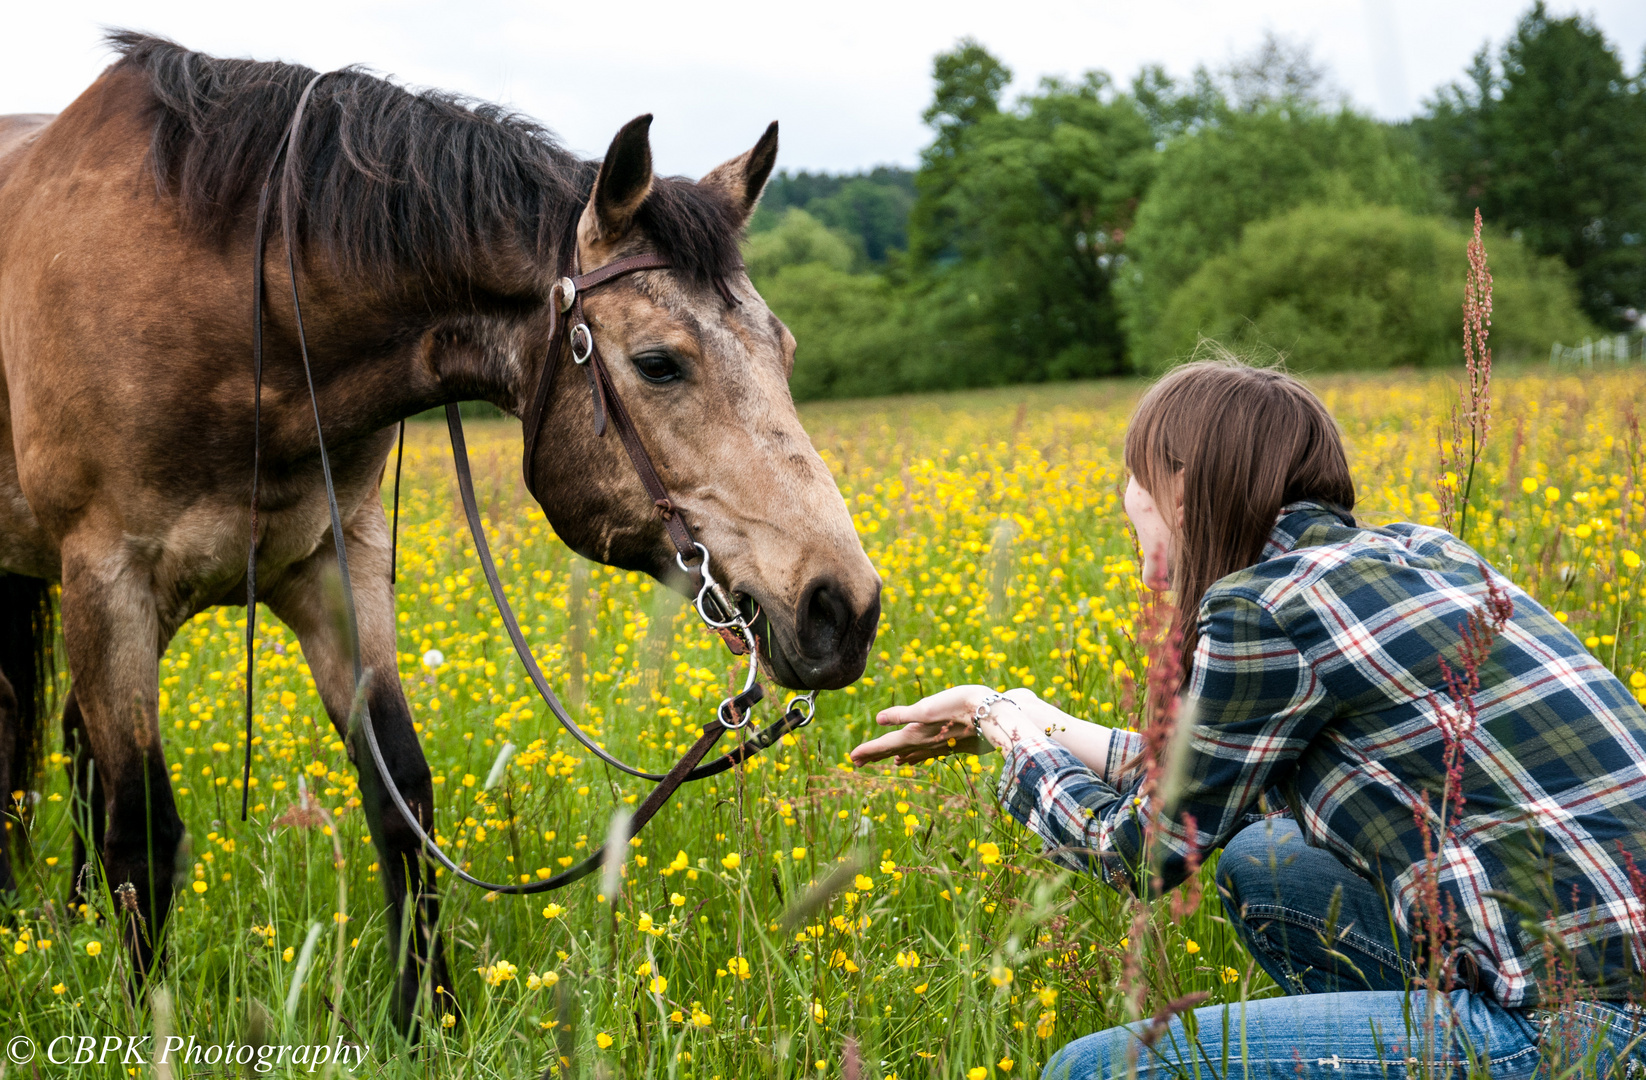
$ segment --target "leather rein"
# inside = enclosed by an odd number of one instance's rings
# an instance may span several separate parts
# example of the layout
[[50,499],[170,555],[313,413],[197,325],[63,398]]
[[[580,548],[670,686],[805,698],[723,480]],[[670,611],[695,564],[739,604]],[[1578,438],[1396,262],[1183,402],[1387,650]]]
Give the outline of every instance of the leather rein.
[[[582,296],[631,273],[671,268],[660,255],[644,254],[621,258],[587,273],[578,273],[573,239],[570,271],[550,289],[550,329],[547,353],[523,421],[524,465],[528,488],[537,496],[532,474],[536,446],[545,422],[563,351],[588,375],[597,436],[615,428],[638,477],[658,510],[681,572],[701,578],[692,606],[708,628],[720,635],[734,655],[748,658],[743,690],[723,700],[697,739],[665,774],[645,771],[617,759],[587,733],[565,709],[533,655],[502,586],[480,516],[458,405],[448,403],[446,411],[459,490],[477,556],[511,642],[531,681],[561,726],[597,758],[619,771],[657,784],[610,843],[624,843],[639,832],[682,784],[723,773],[813,720],[816,692],[792,697],[779,720],[751,735],[740,746],[704,765],[703,760],[722,733],[749,727],[751,710],[765,694],[758,680],[758,640],[749,620],[712,574],[709,549],[697,539],[675,505],[612,381],[582,309]],[[357,617],[337,501],[306,342],[295,264],[296,233],[290,186],[297,182],[296,151],[303,113],[322,74],[316,74],[302,90],[283,141],[272,160],[260,194],[254,240],[253,303],[254,446],[247,584],[246,665],[246,756],[242,787],[242,820],[246,820],[250,781],[256,605],[257,518],[262,374],[263,274],[266,218],[282,156],[286,167],[280,178],[283,235],[299,347],[312,409],[340,579],[356,689],[347,728],[361,730],[390,800],[431,859],[468,884],[501,894],[533,894],[562,888],[597,870],[606,858],[604,844],[579,863],[547,879],[526,883],[492,883],[471,875],[446,854],[423,827],[395,783],[377,739],[366,700],[371,671],[361,666]],[[717,286],[723,298],[736,302],[722,281]],[[395,532],[398,524],[398,467],[395,502]]]

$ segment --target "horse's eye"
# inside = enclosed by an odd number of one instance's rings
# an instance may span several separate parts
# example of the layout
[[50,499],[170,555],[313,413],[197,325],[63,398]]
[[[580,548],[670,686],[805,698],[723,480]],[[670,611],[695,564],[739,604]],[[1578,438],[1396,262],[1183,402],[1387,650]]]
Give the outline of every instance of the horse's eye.
[[682,374],[680,367],[674,358],[666,353],[658,352],[645,352],[634,357],[632,361],[643,377],[652,382],[661,384],[671,382],[681,378]]

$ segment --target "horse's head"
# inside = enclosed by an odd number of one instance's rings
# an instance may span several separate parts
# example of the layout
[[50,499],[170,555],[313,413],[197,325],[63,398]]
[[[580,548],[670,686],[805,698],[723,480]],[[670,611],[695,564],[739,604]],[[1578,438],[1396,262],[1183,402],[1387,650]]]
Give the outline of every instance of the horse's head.
[[[852,519],[832,477],[801,426],[788,387],[796,341],[760,298],[735,258],[735,244],[773,168],[778,141],[775,123],[750,151],[721,165],[696,183],[653,177],[646,115],[623,127],[610,147],[577,227],[578,262],[585,273],[628,255],[661,251],[676,268],[638,272],[585,295],[584,312],[613,383],[679,512],[711,554],[713,572],[747,612],[758,611],[757,632],[773,678],[793,689],[837,689],[860,677],[878,624],[880,581],[859,543]],[[573,549],[600,562],[646,572],[683,591],[689,589],[654,503],[635,474],[616,430],[596,435],[590,389],[582,371],[563,358],[527,475],[555,530]],[[717,268],[675,257],[695,242],[733,255]]]

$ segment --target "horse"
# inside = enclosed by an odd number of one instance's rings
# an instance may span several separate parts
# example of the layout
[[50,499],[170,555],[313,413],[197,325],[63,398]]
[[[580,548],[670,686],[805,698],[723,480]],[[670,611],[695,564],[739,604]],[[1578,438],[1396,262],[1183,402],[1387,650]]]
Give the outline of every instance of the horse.
[[[246,604],[249,549],[261,598],[297,636],[327,713],[353,761],[385,888],[396,1022],[411,1030],[426,987],[450,995],[432,867],[388,798],[397,791],[430,830],[434,790],[397,674],[390,536],[379,486],[402,419],[449,402],[484,401],[518,417],[557,358],[548,352],[552,292],[569,264],[591,271],[642,253],[667,261],[588,295],[585,315],[674,503],[661,515],[616,444],[596,429],[590,395],[570,376],[554,382],[524,475],[554,531],[576,553],[690,591],[662,520],[672,511],[704,542],[734,603],[752,617],[766,674],[795,691],[841,688],[861,676],[878,623],[880,584],[832,476],[804,433],[787,386],[797,343],[745,276],[738,243],[776,162],[777,128],[697,181],[653,175],[648,114],[623,126],[599,161],[575,157],[537,123],[503,108],[435,90],[414,92],[355,67],[318,75],[302,65],[210,57],[156,36],[114,32],[115,61],[61,113],[0,118],[0,625],[0,792],[35,783],[53,637],[52,584],[69,674],[61,717],[76,816],[92,825],[75,843],[72,904],[94,869],[111,892],[137,987],[157,972],[185,829],[173,799],[158,719],[158,660],[178,627],[204,608]],[[321,450],[328,452],[358,622],[359,654],[345,630]],[[363,692],[388,775],[382,775],[349,725],[357,661],[372,673]],[[254,394],[251,281],[261,263],[262,389]],[[281,197],[263,198],[264,182],[283,153]],[[318,435],[301,348],[305,342],[324,442]],[[0,852],[0,889],[16,889],[10,858]]]

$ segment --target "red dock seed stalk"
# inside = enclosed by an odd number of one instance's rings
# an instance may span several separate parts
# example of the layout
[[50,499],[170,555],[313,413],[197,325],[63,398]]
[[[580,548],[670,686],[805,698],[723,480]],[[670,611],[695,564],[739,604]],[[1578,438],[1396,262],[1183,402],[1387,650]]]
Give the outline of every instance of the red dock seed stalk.
[[1422,839],[1424,858],[1414,873],[1417,899],[1413,937],[1418,952],[1429,960],[1425,982],[1436,990],[1452,990],[1457,958],[1451,946],[1456,933],[1456,911],[1450,896],[1441,893],[1440,885],[1445,865],[1447,840],[1463,817],[1465,807],[1464,776],[1467,745],[1476,738],[1478,708],[1475,698],[1481,686],[1481,670],[1489,659],[1495,643],[1513,614],[1513,599],[1485,563],[1478,564],[1488,590],[1484,602],[1470,610],[1460,630],[1457,670],[1442,657],[1439,661],[1445,686],[1443,694],[1430,692],[1427,699],[1442,737],[1443,785],[1437,819],[1426,792],[1414,795],[1413,816]]
[[1492,280],[1482,239],[1482,217],[1476,208],[1473,237],[1468,246],[1468,268],[1463,306],[1464,355],[1467,381],[1459,387],[1459,402],[1452,407],[1450,439],[1443,428],[1436,434],[1440,473],[1436,496],[1444,529],[1464,538],[1474,475],[1491,429],[1491,397],[1492,356],[1488,345],[1492,308]]
[[[1150,876],[1149,889],[1157,895],[1165,882],[1158,869],[1158,852],[1163,833],[1170,827],[1162,800],[1166,779],[1174,764],[1171,759],[1180,716],[1179,692],[1183,683],[1181,632],[1177,625],[1175,604],[1158,598],[1145,607],[1137,640],[1148,643],[1145,664],[1145,722],[1139,762],[1144,774],[1136,795],[1142,830],[1142,848],[1147,865],[1139,869]],[[1130,943],[1123,962],[1123,985],[1128,988],[1127,1000],[1132,1016],[1141,1017],[1150,985],[1144,969],[1144,942],[1151,931],[1151,905],[1135,901],[1128,936]],[[1184,857],[1188,876],[1182,891],[1171,899],[1170,911],[1173,921],[1180,923],[1199,907],[1202,891],[1198,876],[1202,855],[1195,842],[1198,832],[1195,819],[1186,813],[1181,824],[1189,845]],[[1163,1006],[1169,1019],[1177,1002]]]
[[1634,902],[1629,909],[1629,919],[1631,935],[1631,951],[1637,977],[1646,974],[1646,875],[1638,866],[1631,853],[1624,848],[1622,841],[1617,841],[1617,848],[1624,863]]
[[1199,874],[1203,857],[1198,844],[1197,821],[1193,815],[1185,812],[1181,820],[1187,840],[1187,850],[1184,857],[1186,879],[1182,887],[1174,892],[1171,904],[1171,918],[1176,923],[1181,924],[1198,909],[1202,898],[1203,889]]
[[[1144,635],[1150,646],[1147,656],[1146,685],[1146,721],[1143,743],[1144,777],[1138,793],[1144,811],[1143,850],[1152,863],[1161,832],[1166,826],[1160,801],[1164,780],[1172,764],[1170,758],[1177,729],[1180,707],[1178,694],[1183,682],[1181,655],[1182,640],[1174,603],[1163,600],[1151,604],[1145,614]],[[1158,892],[1163,881],[1156,872],[1151,885]]]

